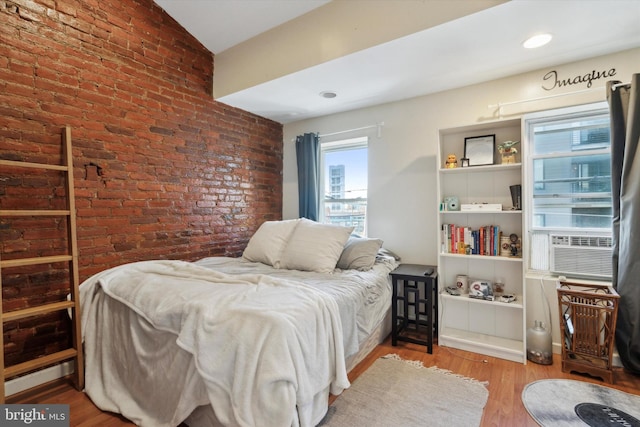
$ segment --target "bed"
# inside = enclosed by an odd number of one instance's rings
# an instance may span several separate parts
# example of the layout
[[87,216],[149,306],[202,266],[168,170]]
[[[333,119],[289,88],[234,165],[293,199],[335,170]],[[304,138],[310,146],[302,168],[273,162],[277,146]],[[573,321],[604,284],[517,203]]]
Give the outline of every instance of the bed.
[[218,425],[265,426],[316,426],[326,414],[328,394],[339,394],[350,385],[346,373],[388,334],[391,323],[389,316],[391,293],[388,275],[398,264],[397,260],[383,251],[380,239],[367,239],[351,236],[351,228],[326,225],[303,219],[265,222],[251,239],[241,258],[213,257],[193,262],[161,260],[130,263],[96,274],[80,285],[85,363],[86,392],[96,405],[104,410],[119,413],[141,426],[176,426],[183,422],[192,427]]

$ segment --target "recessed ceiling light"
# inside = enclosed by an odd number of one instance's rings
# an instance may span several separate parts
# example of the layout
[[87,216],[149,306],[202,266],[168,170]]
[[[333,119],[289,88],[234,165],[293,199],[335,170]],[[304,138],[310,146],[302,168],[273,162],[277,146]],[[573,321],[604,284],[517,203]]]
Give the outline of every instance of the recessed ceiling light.
[[524,41],[523,44],[524,47],[529,49],[536,48],[543,46],[550,42],[552,38],[552,34],[545,33],[543,34],[538,34],[531,37]]
[[331,91],[324,91],[320,93],[320,95],[321,97],[329,99],[334,98],[338,95],[335,92]]

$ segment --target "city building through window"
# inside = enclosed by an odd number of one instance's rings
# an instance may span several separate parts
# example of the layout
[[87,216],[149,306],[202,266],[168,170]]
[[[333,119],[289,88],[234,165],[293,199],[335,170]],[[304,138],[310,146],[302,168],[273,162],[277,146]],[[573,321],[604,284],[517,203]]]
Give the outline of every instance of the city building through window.
[[605,278],[611,277],[612,211],[610,121],[607,105],[603,103],[546,112],[534,113],[525,117],[528,179],[529,196],[524,208],[529,212],[528,222],[532,258],[530,266],[534,269],[568,274],[593,276]]
[[368,138],[364,137],[337,141],[321,143],[321,181],[322,187],[320,205],[320,221],[324,223],[355,227],[353,232],[364,237],[367,233],[367,224],[366,220],[367,206],[368,164]]

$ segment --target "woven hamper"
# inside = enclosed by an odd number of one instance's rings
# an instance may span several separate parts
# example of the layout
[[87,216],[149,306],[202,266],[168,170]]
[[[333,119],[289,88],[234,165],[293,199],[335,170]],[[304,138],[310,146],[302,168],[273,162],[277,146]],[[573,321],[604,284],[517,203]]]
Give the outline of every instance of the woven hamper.
[[612,357],[617,316],[619,296],[611,286],[562,281],[558,281],[557,289],[561,336],[563,341],[562,352],[562,371],[584,373],[600,378],[609,383],[613,383]]

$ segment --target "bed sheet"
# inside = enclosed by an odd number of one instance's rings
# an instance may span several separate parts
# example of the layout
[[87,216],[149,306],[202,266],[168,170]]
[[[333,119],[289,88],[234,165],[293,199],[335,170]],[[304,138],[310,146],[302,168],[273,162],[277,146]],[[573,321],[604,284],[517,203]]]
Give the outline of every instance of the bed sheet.
[[[105,410],[121,413],[140,425],[177,425],[198,406],[208,406],[212,401],[219,412],[225,412],[226,425],[257,425],[256,419],[245,421],[244,415],[232,413],[244,408],[233,408],[229,417],[230,402],[226,401],[225,393],[211,393],[210,380],[198,365],[193,349],[180,343],[180,333],[171,328],[152,326],[162,320],[155,320],[119,300],[117,296],[107,294],[99,287],[94,287],[88,299],[93,309],[85,311],[83,305],[83,328],[87,361],[87,392],[97,405]],[[387,275],[396,266],[392,260],[381,260],[371,272],[342,271],[338,270],[331,274],[304,273],[284,270],[279,271],[264,265],[233,258],[206,258],[193,265],[235,276],[254,277],[266,276],[290,282],[301,282],[334,301],[345,333],[342,337],[346,352],[335,352],[345,358],[357,351],[358,345],[378,323],[388,306],[390,291]],[[307,403],[298,405],[298,414],[284,424],[314,425],[325,413],[322,396],[330,389],[317,383],[312,391],[307,390]],[[280,403],[298,399],[293,388],[282,388],[278,391],[288,395]],[[334,393],[349,385],[338,381]],[[92,280],[93,285],[106,278],[100,274]],[[308,398],[315,390],[316,395],[311,403]],[[166,377],[165,382],[158,383],[155,379]],[[262,408],[252,408],[254,412],[260,412]],[[80,287],[86,292],[90,287]]]
[[381,322],[390,306],[391,296],[391,288],[389,273],[397,267],[399,263],[392,257],[380,256],[371,270],[365,271],[336,269],[330,273],[307,272],[295,270],[277,269],[264,264],[246,261],[241,258],[219,257],[210,257],[197,261],[196,264],[219,271],[231,274],[264,274],[274,277],[292,280],[300,281],[324,293],[331,295],[338,304],[343,328],[343,332],[345,357],[350,357],[358,351],[361,345]]

